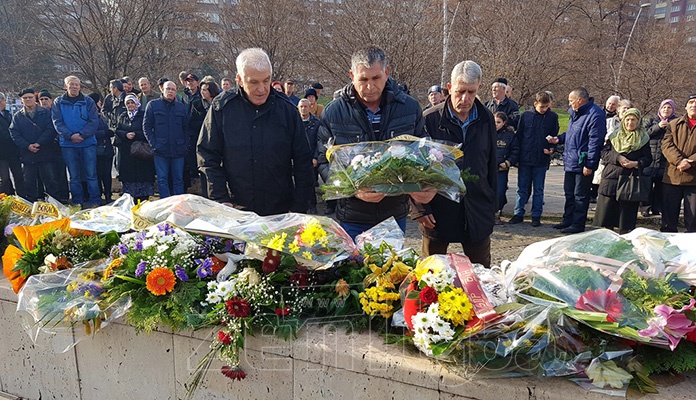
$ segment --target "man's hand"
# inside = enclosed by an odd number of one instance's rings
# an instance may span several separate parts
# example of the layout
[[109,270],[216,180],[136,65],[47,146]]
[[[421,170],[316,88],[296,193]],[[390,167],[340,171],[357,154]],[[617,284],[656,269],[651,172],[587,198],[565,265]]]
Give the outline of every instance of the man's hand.
[[126,134],[126,138],[131,140],[135,138],[135,136],[136,136],[134,132],[129,132]]
[[318,161],[317,159],[313,159],[312,162],[314,168],[316,168],[318,165]]
[[547,137],[547,139],[548,143],[553,144],[555,144],[554,145],[559,143],[559,141],[558,137]]
[[694,161],[692,160],[687,159],[683,159],[677,166],[677,169],[682,172],[683,172],[691,168]]
[[80,133],[76,133],[71,135],[71,142],[75,144],[80,143],[84,140]]
[[594,172],[595,171],[586,167],[584,167],[583,170],[583,175],[586,176],[592,176]]
[[224,205],[230,207],[230,208],[234,208],[234,204],[230,202],[224,202],[220,204]]
[[547,148],[543,149],[543,151],[545,155],[549,155],[549,156],[553,154],[554,150],[552,149],[545,149]]
[[423,216],[416,219],[417,223],[418,222],[424,227],[428,229],[434,229],[436,221],[432,214],[428,214],[428,215]]
[[421,192],[412,192],[408,194],[413,198],[414,202],[415,201],[422,204],[429,203],[434,197],[437,193],[435,189],[431,189],[429,190],[425,190]]
[[369,191],[359,190],[355,197],[363,201],[371,203],[378,203],[384,199],[386,197],[385,194]]
[[669,125],[669,122],[666,120],[661,120],[658,125],[659,125],[659,127],[664,129],[665,128]]
[[503,170],[507,170],[508,168],[507,163],[505,162],[503,162],[499,164],[499,168]]
[[36,143],[35,143],[28,145],[28,150],[34,153],[37,153],[40,149],[40,144]]

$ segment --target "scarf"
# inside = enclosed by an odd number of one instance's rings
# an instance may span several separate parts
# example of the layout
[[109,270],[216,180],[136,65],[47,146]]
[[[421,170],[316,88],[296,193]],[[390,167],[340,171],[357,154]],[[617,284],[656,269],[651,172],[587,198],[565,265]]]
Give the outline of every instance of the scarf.
[[125,97],[124,103],[128,102],[130,100],[134,102],[136,106],[135,110],[133,111],[127,110],[129,119],[133,121],[134,118],[141,106],[141,104],[138,99],[135,95],[130,94]]
[[[639,110],[635,108],[631,108],[625,112],[622,121],[619,126],[609,137],[611,143],[614,150],[621,154],[626,154],[640,149],[649,141],[649,137],[641,121],[642,116]],[[627,116],[634,115],[638,120],[638,127],[633,131],[628,131],[625,127],[625,121]]]
[[[666,99],[660,103],[660,105],[658,109],[658,116],[661,121],[666,121],[670,119],[676,112],[676,107],[674,101],[670,99]],[[670,104],[672,108],[672,114],[667,116],[663,116],[661,113],[661,108],[666,104]]]

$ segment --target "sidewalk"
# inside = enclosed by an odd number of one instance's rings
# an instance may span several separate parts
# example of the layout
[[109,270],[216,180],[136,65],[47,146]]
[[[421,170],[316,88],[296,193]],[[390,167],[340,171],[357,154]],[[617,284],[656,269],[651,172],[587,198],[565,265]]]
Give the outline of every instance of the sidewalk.
[[[563,187],[564,171],[562,166],[551,166],[547,172],[545,181],[543,217],[562,217],[565,201]],[[512,216],[514,208],[517,188],[517,177],[518,169],[513,167],[510,171],[509,176],[507,195],[508,202],[503,209],[504,215]],[[531,210],[531,195],[526,208],[528,216]],[[587,216],[593,216],[594,212],[590,211]],[[590,210],[594,209],[594,204],[591,204]]]

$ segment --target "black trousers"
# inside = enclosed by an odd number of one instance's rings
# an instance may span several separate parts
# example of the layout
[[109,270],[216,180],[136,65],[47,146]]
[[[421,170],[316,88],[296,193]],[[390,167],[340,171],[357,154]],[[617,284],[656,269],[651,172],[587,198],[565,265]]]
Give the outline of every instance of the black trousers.
[[[491,254],[490,250],[491,244],[490,235],[486,238],[477,242],[465,242],[461,243],[464,252],[469,258],[472,263],[477,263],[482,264],[485,268],[490,268],[491,264]],[[448,242],[442,242],[424,236],[422,246],[423,255],[424,257],[435,254],[447,254]]]
[[696,186],[691,186],[675,185],[664,183],[662,190],[663,198],[662,221],[661,232],[678,232],[678,224],[682,200],[684,203],[684,216],[686,232],[696,232]]
[[595,217],[593,221],[593,225],[611,229],[618,227],[623,233],[635,229],[637,220],[637,215],[639,206],[639,202],[618,201],[613,197],[603,195],[599,194],[597,200],[597,208],[595,213]]

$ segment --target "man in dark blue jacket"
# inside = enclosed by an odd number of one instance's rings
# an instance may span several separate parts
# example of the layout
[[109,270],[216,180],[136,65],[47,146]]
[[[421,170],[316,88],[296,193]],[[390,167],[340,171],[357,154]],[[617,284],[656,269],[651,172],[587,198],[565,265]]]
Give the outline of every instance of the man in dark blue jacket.
[[19,149],[24,165],[24,180],[27,200],[34,202],[44,197],[43,192],[39,190],[39,181],[42,181],[47,193],[60,201],[65,201],[60,184],[61,180],[58,175],[61,171],[54,167],[56,163],[61,157],[61,151],[56,139],[56,133],[51,116],[50,110],[37,106],[33,89],[23,89],[19,96],[23,104],[23,108],[14,114],[10,128],[10,136]]
[[[96,168],[97,144],[95,134],[99,124],[99,119],[96,105],[90,97],[83,95],[80,91],[81,86],[79,78],[75,76],[69,76],[64,79],[66,93],[56,99],[52,107],[52,117],[54,126],[58,134],[60,147],[70,176],[70,191],[73,204],[80,204],[88,207],[101,205],[101,198],[98,185]],[[85,201],[82,184],[83,179],[87,184],[89,200]]]
[[554,146],[548,143],[548,137],[554,137],[558,135],[559,128],[558,115],[550,109],[551,100],[547,92],[538,92],[536,96],[533,110],[523,112],[520,120],[514,143],[517,150],[511,159],[511,163],[518,166],[518,185],[516,201],[514,211],[514,215],[509,222],[513,224],[522,222],[525,214],[525,207],[530,195],[530,188],[533,188],[532,207],[531,211],[533,228],[541,225],[541,217],[543,209],[544,183]]
[[[314,172],[315,186],[316,187],[318,177],[317,144],[317,135],[320,122],[319,118],[310,112],[311,108],[311,102],[306,97],[298,102],[298,110],[304,126],[306,135],[312,155],[312,163]],[[313,188],[310,198],[310,204],[309,213],[316,214],[317,212],[316,206],[317,206],[316,192]]]
[[229,90],[214,99],[203,125],[197,147],[199,165],[208,182],[207,190],[210,199],[264,215],[307,211],[314,182],[312,171],[312,155],[297,108],[286,97],[271,87],[272,68],[268,56],[261,48],[243,50],[236,59],[238,90]]
[[[187,107],[176,99],[176,84],[170,80],[163,84],[163,96],[148,103],[143,121],[143,130],[153,153],[160,199],[184,193],[184,164],[190,138],[189,133],[189,116]],[[169,185],[170,177],[172,186]]]
[[[12,116],[6,108],[6,98],[4,93],[0,93],[0,193],[4,193],[8,195],[17,194],[22,197],[26,196],[21,162],[18,148],[13,141],[10,135],[9,128],[12,121]],[[20,92],[20,97],[25,96],[34,95],[33,89],[31,93]],[[14,181],[14,187],[10,176],[11,170]]]
[[[328,177],[329,164],[325,154],[330,139],[337,145],[367,141],[383,141],[402,135],[422,136],[423,124],[422,111],[418,102],[400,89],[395,81],[389,77],[389,68],[385,52],[381,48],[369,47],[355,52],[352,57],[350,74],[352,82],[341,90],[337,99],[328,104],[323,113],[318,135],[319,172],[325,182]],[[393,216],[404,232],[409,208],[409,195],[385,197],[382,193],[360,193],[354,197],[338,200],[336,215],[342,226],[353,238],[362,232]]]
[[568,95],[570,118],[567,131],[557,137],[548,138],[550,144],[565,143],[563,158],[565,171],[564,182],[565,203],[563,218],[559,224],[554,225],[554,229],[561,229],[561,233],[576,233],[583,232],[585,228],[590,199],[590,187],[593,175],[599,164],[601,152],[606,134],[606,122],[605,113],[602,108],[596,105],[585,88],[577,88]]

